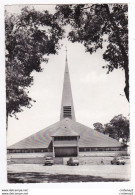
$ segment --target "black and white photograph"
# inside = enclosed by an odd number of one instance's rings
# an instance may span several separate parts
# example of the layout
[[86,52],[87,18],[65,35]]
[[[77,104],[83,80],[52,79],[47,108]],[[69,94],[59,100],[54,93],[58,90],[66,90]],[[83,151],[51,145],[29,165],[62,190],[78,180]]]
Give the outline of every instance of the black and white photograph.
[[7,146],[7,183],[50,183],[95,182],[129,182],[131,178],[130,122],[130,115],[129,104],[130,100],[129,69],[129,57],[128,3],[100,3],[80,4],[22,4],[5,5],[5,60],[6,82],[6,124]]

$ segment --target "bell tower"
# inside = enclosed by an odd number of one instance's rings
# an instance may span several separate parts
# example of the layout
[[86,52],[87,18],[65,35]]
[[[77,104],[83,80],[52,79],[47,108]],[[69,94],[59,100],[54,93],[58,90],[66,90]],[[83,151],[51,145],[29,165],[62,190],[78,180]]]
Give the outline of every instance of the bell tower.
[[62,98],[61,109],[60,120],[64,119],[65,118],[69,118],[75,121],[75,115],[73,102],[72,93],[70,79],[69,71],[68,67],[67,54],[67,47],[66,49],[66,58],[65,69],[64,78],[63,89]]

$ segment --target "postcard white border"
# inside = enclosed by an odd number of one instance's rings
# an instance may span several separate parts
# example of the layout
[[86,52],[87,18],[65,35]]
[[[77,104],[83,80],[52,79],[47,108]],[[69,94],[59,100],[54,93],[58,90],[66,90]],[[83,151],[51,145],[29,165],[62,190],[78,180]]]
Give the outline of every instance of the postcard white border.
[[[72,189],[72,190],[77,189],[77,193],[83,193],[87,191],[93,195],[94,189],[97,194],[101,193],[108,194],[114,194],[112,195],[118,194],[119,190],[124,188],[127,189],[135,189],[135,152],[134,153],[135,147],[135,91],[135,48],[135,3],[132,1],[110,1],[104,0],[92,1],[80,0],[82,1],[65,0],[61,1],[61,0],[33,0],[30,1],[26,0],[1,0],[0,3],[0,189],[7,188],[27,188],[31,189],[31,194],[36,194],[36,189],[42,194],[43,192],[48,193],[45,189],[62,189],[64,194],[65,188]],[[4,5],[19,4],[55,4],[60,3],[58,4],[73,3],[98,3],[129,3],[129,51],[130,73],[130,96],[131,104],[130,102],[131,124],[131,164],[132,176],[130,182],[106,182],[108,183],[102,182],[76,183],[60,184],[62,183],[56,184],[7,184],[6,179],[7,181],[6,172],[6,126],[5,97],[5,70],[4,66],[5,62],[4,55]],[[35,189],[35,191],[32,190]],[[65,192],[68,193],[68,191]]]

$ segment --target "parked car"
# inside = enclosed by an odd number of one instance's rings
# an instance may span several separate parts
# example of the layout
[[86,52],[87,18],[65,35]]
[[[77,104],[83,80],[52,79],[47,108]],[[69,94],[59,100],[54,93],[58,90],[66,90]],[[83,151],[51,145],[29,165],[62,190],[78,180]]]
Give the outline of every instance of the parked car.
[[69,158],[68,162],[67,160],[67,165],[72,166],[78,166],[79,164],[79,160],[71,158]]
[[53,165],[54,164],[53,157],[47,157],[46,156],[44,165]]
[[111,162],[112,166],[113,164],[120,165],[125,165],[125,160],[124,159],[119,157],[115,157]]

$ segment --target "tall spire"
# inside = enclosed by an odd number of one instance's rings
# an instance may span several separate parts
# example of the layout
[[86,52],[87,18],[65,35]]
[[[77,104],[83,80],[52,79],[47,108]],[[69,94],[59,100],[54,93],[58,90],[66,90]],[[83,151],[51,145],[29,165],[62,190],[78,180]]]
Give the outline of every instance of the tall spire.
[[66,62],[65,69],[64,78],[63,91],[62,98],[61,109],[60,120],[61,120],[67,117],[68,118],[69,118],[75,121],[75,115],[73,101],[71,87],[69,72],[68,68],[67,53],[67,47],[66,49]]

